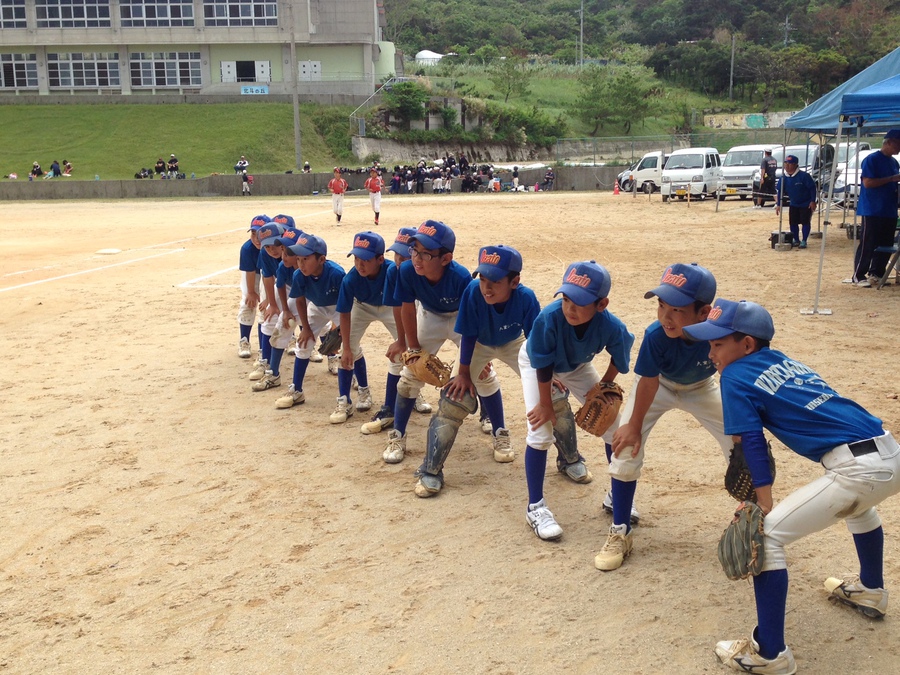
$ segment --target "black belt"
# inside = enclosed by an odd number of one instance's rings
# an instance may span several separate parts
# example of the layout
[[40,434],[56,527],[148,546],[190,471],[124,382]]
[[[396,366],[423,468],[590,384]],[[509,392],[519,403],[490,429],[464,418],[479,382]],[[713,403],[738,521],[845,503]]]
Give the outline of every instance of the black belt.
[[868,439],[866,440],[852,443],[848,443],[848,447],[851,451],[852,455],[856,457],[864,455],[878,452],[877,444],[874,439]]

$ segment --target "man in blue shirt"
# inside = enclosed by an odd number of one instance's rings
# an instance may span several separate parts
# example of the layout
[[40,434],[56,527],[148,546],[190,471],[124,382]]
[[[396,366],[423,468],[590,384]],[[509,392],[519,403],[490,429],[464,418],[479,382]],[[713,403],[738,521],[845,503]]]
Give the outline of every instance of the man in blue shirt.
[[[794,155],[789,155],[784,158],[783,175],[776,188],[777,195],[776,214],[779,215],[786,195],[790,201],[788,214],[789,218],[789,225],[792,236],[792,245],[801,248],[807,248],[807,242],[811,228],[811,215],[815,211],[817,203],[817,187],[814,181],[808,173],[799,169],[798,164],[798,158]],[[802,240],[799,232],[802,225]]]

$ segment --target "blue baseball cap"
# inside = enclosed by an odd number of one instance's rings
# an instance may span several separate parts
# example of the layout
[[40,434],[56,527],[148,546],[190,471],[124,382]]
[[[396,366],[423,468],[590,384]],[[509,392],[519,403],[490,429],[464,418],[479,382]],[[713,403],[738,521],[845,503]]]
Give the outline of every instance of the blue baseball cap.
[[784,159],[785,164],[789,163],[798,164],[799,162],[797,156],[793,155],[787,155]]
[[270,222],[259,228],[258,233],[261,246],[268,246],[275,245],[278,238],[285,232],[284,227],[274,222]]
[[385,246],[384,239],[377,233],[371,231],[359,232],[354,238],[353,247],[346,257],[354,255],[364,260],[370,260],[380,255],[383,255]]
[[657,297],[673,307],[681,307],[689,305],[696,301],[711,304],[715,298],[716,290],[716,280],[710,271],[696,263],[686,264],[678,263],[668,267],[663,274],[658,287],[645,293],[645,298]]
[[297,243],[289,247],[290,252],[294,255],[299,256],[308,256],[314,254],[327,255],[327,245],[323,239],[315,235],[303,233],[298,237]]
[[303,233],[302,231],[294,228],[284,228],[284,232],[276,239],[275,243],[285,247],[289,247],[295,244]]
[[563,283],[553,296],[563,294],[579,306],[585,306],[608,296],[611,286],[611,278],[607,270],[601,265],[592,260],[570,264],[563,278]]
[[900,139],[900,129],[892,129],[887,132],[884,137],[885,140],[895,140]]
[[407,258],[410,257],[409,252],[409,247],[412,243],[412,239],[415,235],[417,231],[416,228],[405,227],[399,229],[398,233],[395,238],[394,242],[387,250],[391,251]]
[[415,234],[411,239],[410,245],[415,241],[419,241],[425,248],[430,250],[444,248],[451,252],[454,251],[456,238],[452,229],[443,222],[431,220],[426,220],[417,229]]
[[759,304],[744,300],[737,302],[719,299],[710,312],[706,321],[683,328],[683,332],[693,339],[698,341],[709,340],[717,340],[736,332],[743,333],[759,339],[768,341],[772,339],[775,331],[771,315]]
[[522,257],[516,249],[503,245],[481,247],[478,256],[478,264],[472,276],[480,275],[493,282],[499,281],[511,272],[522,272]]
[[278,214],[271,219],[271,221],[279,224],[285,227],[295,228],[295,222],[292,216],[282,214]]
[[252,217],[250,225],[250,230],[257,230],[264,225],[272,221],[269,216],[263,214]]

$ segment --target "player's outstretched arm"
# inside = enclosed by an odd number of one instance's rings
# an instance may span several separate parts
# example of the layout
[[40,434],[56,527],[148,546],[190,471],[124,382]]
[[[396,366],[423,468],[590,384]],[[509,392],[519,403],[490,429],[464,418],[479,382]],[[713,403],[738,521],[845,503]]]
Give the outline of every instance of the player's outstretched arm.
[[408,349],[411,350],[421,349],[417,332],[417,324],[416,307],[414,302],[404,302],[401,309],[401,313],[403,328]]
[[339,314],[339,322],[342,346],[341,359],[341,367],[346,370],[352,370],[354,362],[353,355],[350,344],[351,316],[349,312],[343,312]]
[[659,389],[659,377],[641,377],[635,390],[632,413],[631,417],[620,426],[614,434],[612,445],[614,454],[617,458],[623,449],[633,445],[631,456],[636,457],[639,452],[642,441],[641,431],[644,419]]
[[538,385],[540,399],[538,405],[528,412],[526,416],[532,430],[536,430],[548,422],[555,425],[556,423],[556,417],[552,403],[552,384],[550,379],[543,383],[539,378]]
[[298,345],[305,347],[311,340],[314,345],[316,337],[310,326],[308,318],[308,306],[305,296],[297,297],[297,306],[300,323],[302,328],[298,340]]
[[402,318],[402,307],[393,307],[393,313],[397,329],[398,337],[394,342],[389,345],[385,355],[392,362],[396,362],[402,353],[406,351],[407,347]]

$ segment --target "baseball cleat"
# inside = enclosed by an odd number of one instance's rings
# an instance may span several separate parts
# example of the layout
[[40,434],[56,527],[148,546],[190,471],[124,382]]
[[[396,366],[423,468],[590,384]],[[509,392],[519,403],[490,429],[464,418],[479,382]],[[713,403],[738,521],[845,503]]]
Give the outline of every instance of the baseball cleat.
[[592,475],[583,461],[579,461],[566,465],[562,465],[558,463],[558,471],[565,474],[568,478],[574,482],[584,484],[590,483],[592,480]]
[[633,544],[633,532],[627,532],[627,525],[611,525],[606,543],[595,557],[594,563],[597,570],[610,571],[620,568],[626,558],[632,552]]
[[382,406],[376,414],[372,417],[371,421],[364,423],[361,427],[361,433],[367,435],[379,433],[391,427],[394,419],[393,412],[388,406]]
[[383,453],[383,461],[390,464],[400,463],[404,459],[406,446],[406,437],[401,435],[396,429],[391,429],[388,434],[388,444]]
[[332,355],[327,357],[328,365],[328,369],[331,374],[336,376],[338,374],[340,363],[340,357],[337,355]]
[[296,391],[294,385],[291,384],[286,394],[276,400],[276,409],[285,409],[293,407],[293,406],[305,403],[305,394],[301,391]]
[[314,363],[318,363],[323,361],[324,359],[323,355],[319,353],[316,349],[313,349],[309,357],[309,360]]
[[240,358],[251,358],[252,352],[248,338],[241,338],[238,349],[238,354]]
[[488,434],[493,434],[493,429],[491,421],[488,415],[482,410],[482,413],[480,419],[480,427],[483,433]]
[[414,407],[416,411],[422,414],[428,414],[432,413],[433,409],[432,405],[425,400],[423,396],[420,391],[416,398]]
[[329,420],[331,424],[340,424],[346,422],[349,417],[353,415],[354,410],[352,405],[348,398],[344,396],[337,397],[337,404],[334,412],[330,415]]
[[369,387],[360,387],[358,390],[358,397],[355,406],[356,410],[361,412],[370,410],[372,408],[373,402]]
[[441,491],[444,482],[442,470],[438,475],[427,474],[421,466],[414,474],[419,479],[414,489],[415,494],[419,497],[423,498],[427,498],[435,496]]
[[721,641],[716,644],[715,651],[717,658],[725,665],[735,670],[766,675],[794,675],[796,671],[796,664],[791,651],[788,646],[773,659],[767,659],[759,654],[759,645],[753,638],[728,641]]
[[268,369],[268,362],[261,358],[255,363],[254,369],[248,374],[248,379],[254,381],[262,379],[265,375]]
[[831,577],[825,581],[825,588],[830,594],[829,598],[843,603],[853,607],[866,616],[877,619],[883,618],[886,612],[888,601],[888,591],[884,589],[870,589],[861,583],[858,576],[853,576],[846,579]]
[[[611,491],[608,491],[604,499],[602,506],[604,511],[611,515],[613,514],[613,507]],[[635,525],[639,523],[640,518],[640,514],[632,503],[630,521],[631,525]]]
[[258,392],[267,390],[281,385],[281,380],[280,375],[275,375],[271,370],[267,370],[265,375],[251,386],[252,390]]
[[556,521],[551,511],[546,506],[545,502],[542,498],[539,502],[529,505],[526,512],[526,520],[540,539],[545,540],[554,540],[558,539],[562,536],[563,531]]
[[493,456],[495,461],[499,463],[506,463],[511,462],[515,459],[515,454],[511,447],[508,429],[500,428],[493,437]]

